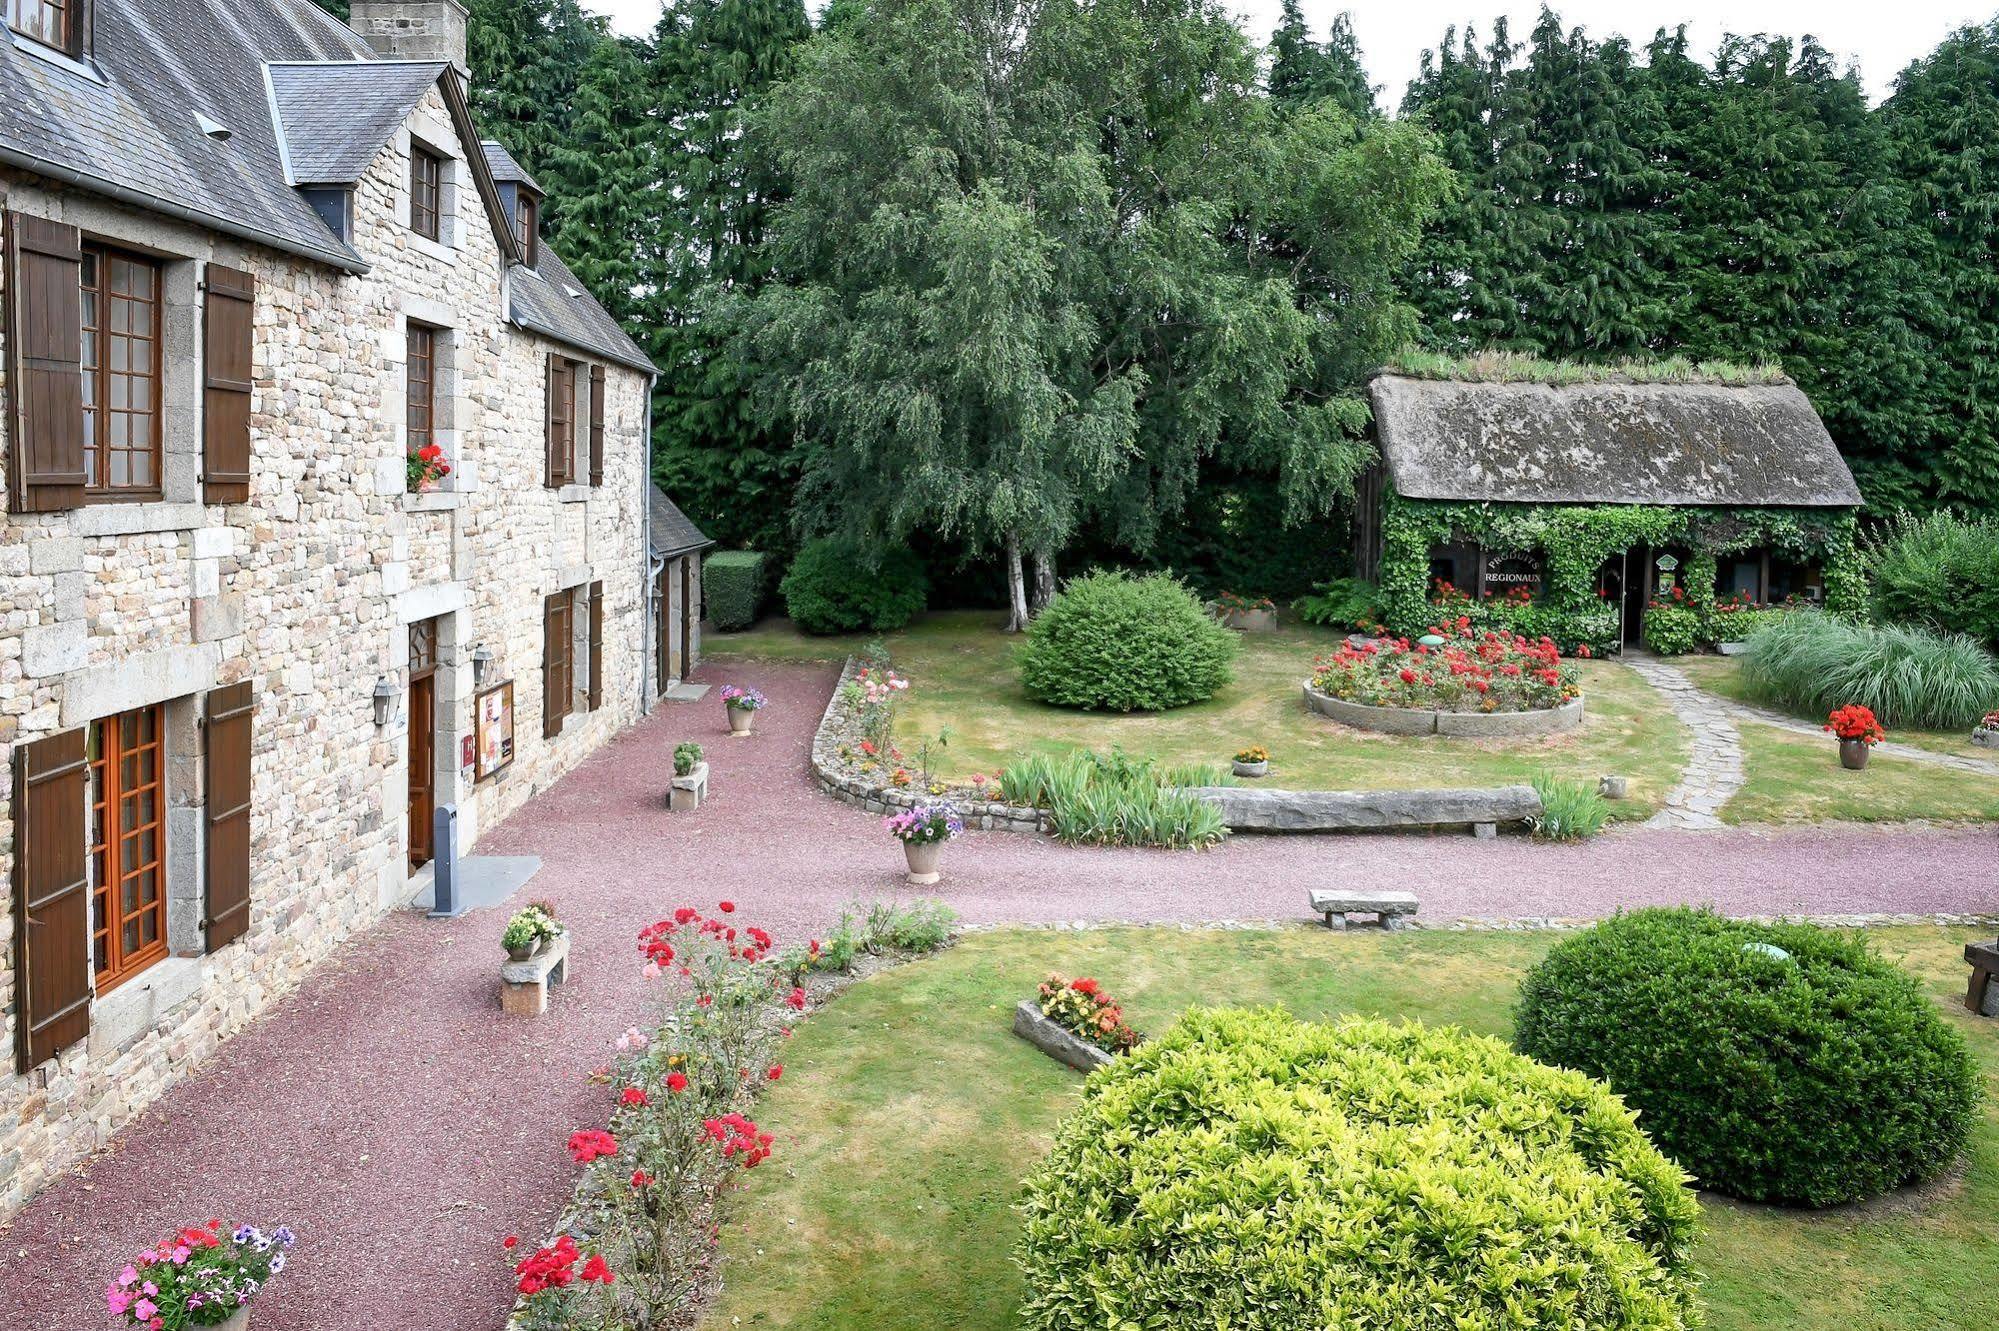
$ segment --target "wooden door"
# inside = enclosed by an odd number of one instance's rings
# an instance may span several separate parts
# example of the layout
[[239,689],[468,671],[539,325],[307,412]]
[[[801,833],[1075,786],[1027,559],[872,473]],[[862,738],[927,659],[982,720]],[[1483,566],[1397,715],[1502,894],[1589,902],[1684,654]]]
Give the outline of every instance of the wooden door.
[[672,563],[664,563],[656,574],[653,598],[653,623],[655,667],[657,678],[656,692],[664,694],[673,681],[674,658],[672,652],[672,635],[673,618],[671,596],[671,583]]
[[692,556],[685,556],[680,560],[681,582],[681,608],[678,620],[677,663],[676,676],[683,678],[693,669],[693,646],[698,616],[695,575],[697,560]]
[[435,806],[435,682],[437,651],[436,620],[411,625],[408,773],[409,861],[413,870],[429,862],[434,855],[432,828]]

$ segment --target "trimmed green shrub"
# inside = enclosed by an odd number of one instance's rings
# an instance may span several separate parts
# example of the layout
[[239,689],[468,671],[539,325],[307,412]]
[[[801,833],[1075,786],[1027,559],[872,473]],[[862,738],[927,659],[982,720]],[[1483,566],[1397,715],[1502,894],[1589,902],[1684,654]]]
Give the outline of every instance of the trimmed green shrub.
[[1361,579],[1342,577],[1315,584],[1315,591],[1291,601],[1291,608],[1299,620],[1308,624],[1341,629],[1352,629],[1379,625],[1382,613],[1378,591],[1374,584]]
[[1022,1314],[1026,1331],[1099,1331],[1107,1326],[1179,1331],[1252,1327],[1265,1331],[1622,1331],[1673,1331],[1699,1321],[1691,1262],[1699,1211],[1681,1172],[1641,1134],[1631,1112],[1589,1077],[1532,1063],[1495,1040],[1452,1029],[1351,1018],[1334,1025],[1305,1023],[1280,1010],[1196,1010],[1086,1081],[1081,1106],[1058,1128],[1052,1152],[1026,1183],[1025,1232],[1014,1253],[1030,1287]]
[[1945,511],[1918,517],[1901,514],[1867,548],[1866,557],[1873,584],[1871,607],[1877,619],[1923,625],[1946,631],[1963,633],[1987,643],[1999,643],[1999,519],[1965,520]]
[[1071,580],[1031,624],[1018,655],[1022,683],[1029,696],[1058,706],[1126,712],[1164,710],[1207,699],[1231,680],[1237,635],[1217,622],[1193,592],[1168,574],[1133,577],[1121,571],[1091,573]]
[[1586,840],[1598,834],[1609,819],[1611,811],[1609,804],[1593,787],[1581,782],[1554,778],[1544,773],[1536,773],[1531,783],[1542,799],[1543,811],[1534,823],[1534,835],[1541,840],[1567,842]]
[[1753,695],[1817,722],[1833,710],[1853,702],[1869,707],[1884,726],[1942,730],[1968,728],[1999,705],[1999,660],[1969,637],[1912,627],[1857,624],[1826,613],[1792,612],[1750,636],[1743,657],[1743,680]]
[[1873,954],[1861,936],[1811,926],[1750,924],[1691,909],[1648,909],[1612,918],[1557,946],[1525,979],[1516,1020],[1516,1046],[1531,1057],[1603,1078],[1635,1110],[1653,1139],[1707,1188],[1750,1200],[1821,1206],[1863,1199],[1942,1171],[1962,1150],[1976,1116],[1981,1076],[1961,1036],[1944,1022],[1913,979]]
[[719,630],[731,632],[747,629],[755,623],[763,598],[766,557],[761,551],[718,551],[708,556],[702,564],[703,606],[707,619]]
[[838,540],[820,539],[802,548],[780,584],[790,618],[797,627],[809,634],[831,634],[862,631],[879,633],[902,627],[923,610],[929,589],[922,560],[906,547],[890,547],[871,554]]
[[1700,646],[1704,636],[1701,615],[1691,606],[1654,604],[1645,611],[1642,631],[1645,644],[1651,651],[1664,656],[1685,655]]

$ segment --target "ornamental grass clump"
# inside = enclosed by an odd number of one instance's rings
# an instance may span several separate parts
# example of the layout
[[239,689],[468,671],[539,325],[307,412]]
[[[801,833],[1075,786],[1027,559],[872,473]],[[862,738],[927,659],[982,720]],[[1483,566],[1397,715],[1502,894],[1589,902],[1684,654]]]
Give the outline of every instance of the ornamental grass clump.
[[[610,1094],[607,1126],[576,1129],[567,1139],[569,1157],[587,1171],[567,1230],[512,1262],[524,1322],[531,1330],[673,1325],[712,1274],[715,1208],[724,1194],[777,1149],[775,1139],[747,1115],[758,1089],[782,1077],[777,1055],[790,1026],[807,1006],[806,995],[775,955],[768,932],[733,922],[734,904],[724,901],[712,917],[687,906],[638,932],[646,979],[657,986],[652,1018],[644,1028],[634,1025],[617,1038],[615,1057],[593,1076]],[[520,1242],[511,1235],[502,1245],[511,1254]]]
[[1609,919],[1557,946],[1524,980],[1516,1020],[1515,1046],[1531,1057],[1600,1077],[1634,1109],[1653,1140],[1707,1189],[1754,1201],[1818,1207],[1855,1201],[1940,1173],[1962,1152],[1977,1114],[1982,1077],[1966,1045],[1912,978],[1874,954],[1861,935],[1796,924],[1757,925],[1691,909],[1647,909]]
[[1535,641],[1516,634],[1478,630],[1464,617],[1433,635],[1445,639],[1439,646],[1401,638],[1343,646],[1333,653],[1315,658],[1312,687],[1325,696],[1369,706],[1468,712],[1519,712],[1556,708],[1581,694],[1575,667],[1564,662],[1555,643],[1546,637]]
[[1070,844],[1151,846],[1173,849],[1205,849],[1223,840],[1229,832],[1219,808],[1191,792],[1191,788],[1239,785],[1227,768],[1209,764],[1163,765],[1115,750],[1107,755],[1078,751],[1059,756],[1030,755],[1009,765],[1000,772],[1001,796],[1009,803],[1049,809],[1054,836]]
[[1023,687],[1030,698],[1058,706],[1117,712],[1162,711],[1205,700],[1231,681],[1238,637],[1216,621],[1193,591],[1166,573],[1138,577],[1115,571],[1092,573],[1073,579],[1030,624],[1018,658]]
[[1912,627],[1856,624],[1829,614],[1804,612],[1784,615],[1749,638],[1743,657],[1743,679],[1754,695],[1801,716],[1817,718],[1852,702],[1868,707],[1884,725],[1895,729],[1966,729],[1999,704],[1999,660],[1969,637]]
[[1611,815],[1610,804],[1591,786],[1581,782],[1556,778],[1544,773],[1536,773],[1531,782],[1541,801],[1543,811],[1532,821],[1536,839],[1559,842],[1572,842],[1590,839],[1601,832]]
[[1253,1326],[1262,1331],[1673,1331],[1698,1324],[1693,1256],[1699,1211],[1682,1173],[1643,1136],[1633,1114],[1600,1084],[1578,1073],[1537,1065],[1494,1040],[1454,1029],[1350,1018],[1335,1024],[1305,1023],[1280,1010],[1198,1010],[1091,1076],[1044,1163],[1025,1183],[1025,1231],[1014,1252],[1028,1287],[1021,1324],[1029,1331],[1098,1331],[1110,1325],[1184,1331]]

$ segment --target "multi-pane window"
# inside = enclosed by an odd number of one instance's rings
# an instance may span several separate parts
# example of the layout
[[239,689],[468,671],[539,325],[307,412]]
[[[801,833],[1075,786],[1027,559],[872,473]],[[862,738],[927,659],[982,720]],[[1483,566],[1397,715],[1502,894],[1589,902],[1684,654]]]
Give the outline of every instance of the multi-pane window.
[[161,267],[154,260],[101,246],[85,246],[81,266],[82,382],[86,491],[143,498],[159,494],[161,483]]
[[531,268],[536,262],[536,250],[538,239],[538,204],[534,197],[522,190],[518,195],[516,207],[516,229],[523,262]]
[[426,447],[434,441],[435,410],[437,331],[429,326],[412,323],[408,325],[406,389],[407,448],[412,451]]
[[167,954],[164,805],[161,707],[156,705],[92,723],[89,741],[93,965],[99,995]]
[[441,230],[443,160],[440,156],[421,147],[412,146],[410,225],[415,232],[433,241],[440,240]]
[[81,0],[5,0],[8,25],[23,35],[43,44],[65,52],[73,52],[77,26],[77,7]]

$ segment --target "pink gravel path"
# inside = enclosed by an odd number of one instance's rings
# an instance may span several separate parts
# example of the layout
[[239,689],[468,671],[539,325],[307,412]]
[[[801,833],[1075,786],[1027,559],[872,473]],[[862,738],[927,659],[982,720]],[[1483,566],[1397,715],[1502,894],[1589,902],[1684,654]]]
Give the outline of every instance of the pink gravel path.
[[[607,1096],[584,1079],[643,1001],[633,931],[679,904],[734,899],[743,918],[792,941],[824,929],[845,902],[901,892],[899,856],[871,818],[820,795],[806,778],[803,755],[835,674],[825,667],[770,665],[730,672],[772,696],[755,738],[725,739],[719,704],[668,705],[493,831],[481,852],[539,854],[545,866],[522,894],[553,899],[573,928],[573,976],[539,1022],[501,1020],[494,997],[498,910],[443,924],[400,913],[360,937],[117,1138],[87,1169],[49,1185],[0,1236],[0,1327],[73,1331],[105,1326],[100,1292],[109,1271],[169,1225],[218,1217],[292,1222],[302,1237],[296,1261],[256,1309],[258,1331],[493,1331],[510,1300],[496,1240],[508,1231],[539,1236],[559,1208],[573,1176],[562,1144],[571,1128],[602,1123]],[[1696,901],[1737,913],[1982,911],[1999,908],[1992,830],[1841,831],[1796,833],[1629,831],[1572,849],[1467,837],[1241,838],[1210,854],[1072,850],[1018,834],[975,834],[949,850],[941,892],[969,922],[1298,917],[1307,885],[1363,880],[1418,891],[1427,917],[1593,915],[1637,904]],[[709,745],[715,798],[697,814],[668,816],[659,803],[673,743],[691,736]]]

